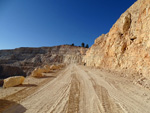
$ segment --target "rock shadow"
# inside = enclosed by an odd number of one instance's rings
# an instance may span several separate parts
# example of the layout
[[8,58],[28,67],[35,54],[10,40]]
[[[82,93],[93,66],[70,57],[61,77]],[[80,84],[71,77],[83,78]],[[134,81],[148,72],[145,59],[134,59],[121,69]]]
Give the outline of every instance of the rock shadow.
[[3,79],[0,79],[0,87],[2,87],[4,82]]
[[15,86],[16,87],[37,87],[37,85],[35,84],[23,84]]
[[46,76],[46,75],[42,77],[39,77],[39,79],[46,78],[56,78],[56,76]]
[[23,106],[20,104],[13,101],[6,100],[2,99],[0,99],[0,113],[24,113],[27,109]]

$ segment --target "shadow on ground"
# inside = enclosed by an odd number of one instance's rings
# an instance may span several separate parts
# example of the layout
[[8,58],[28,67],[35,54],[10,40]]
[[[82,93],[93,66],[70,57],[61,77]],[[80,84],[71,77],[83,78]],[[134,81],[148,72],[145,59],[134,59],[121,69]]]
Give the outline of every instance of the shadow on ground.
[[2,80],[4,79],[0,79],[0,87],[3,86],[4,81]]
[[15,86],[16,87],[37,87],[37,85],[35,84],[23,84]]
[[26,108],[20,104],[17,103],[13,101],[6,100],[0,99],[0,113],[24,113],[26,110]]
[[56,78],[58,76],[47,76],[45,75],[41,77],[35,77],[38,79],[51,78]]

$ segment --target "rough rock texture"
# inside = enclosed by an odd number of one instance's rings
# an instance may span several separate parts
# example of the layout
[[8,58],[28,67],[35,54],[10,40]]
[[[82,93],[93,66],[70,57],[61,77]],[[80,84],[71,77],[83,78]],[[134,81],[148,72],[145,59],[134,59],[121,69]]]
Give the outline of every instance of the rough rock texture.
[[31,74],[32,77],[36,77],[39,78],[45,76],[41,73],[45,73],[43,72],[47,71],[43,68],[35,68]]
[[[3,65],[19,67],[28,75],[30,75],[34,68],[40,66],[42,66],[48,64],[52,64],[67,63],[65,64],[72,63],[82,63],[82,59],[83,55],[85,55],[87,48],[80,47],[67,45],[63,45],[59,46],[50,47],[32,48],[19,48],[12,50],[0,50],[0,64]],[[4,74],[1,76],[0,74],[0,77],[4,77],[9,75],[10,76],[9,74]]]
[[94,44],[87,52],[86,56],[85,56],[83,61],[89,66],[94,66],[111,70],[116,70],[118,71],[127,70],[130,72],[136,72],[143,76],[147,78],[150,78],[150,30],[150,0],[138,0],[126,11],[120,17],[107,34],[103,34],[99,37],[96,39]]
[[21,76],[19,75],[25,76],[26,75],[24,71],[23,73],[23,70],[21,68],[13,66],[1,65],[0,66],[0,79],[2,79],[12,76]]
[[3,87],[6,88],[15,86],[19,85],[23,83],[25,78],[22,76],[13,76],[15,77],[10,77],[6,79],[4,79],[4,82]]

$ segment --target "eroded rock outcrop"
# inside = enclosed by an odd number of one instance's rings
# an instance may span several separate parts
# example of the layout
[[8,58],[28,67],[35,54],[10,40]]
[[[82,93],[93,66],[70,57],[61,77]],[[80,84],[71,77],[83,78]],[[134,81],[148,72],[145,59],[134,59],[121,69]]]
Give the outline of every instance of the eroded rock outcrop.
[[123,13],[107,34],[102,35],[96,39],[94,44],[87,52],[86,56],[85,56],[83,61],[89,66],[94,66],[111,70],[116,70],[118,71],[127,70],[131,72],[136,72],[143,76],[147,78],[150,78],[150,30],[150,0],[138,0],[124,13]]

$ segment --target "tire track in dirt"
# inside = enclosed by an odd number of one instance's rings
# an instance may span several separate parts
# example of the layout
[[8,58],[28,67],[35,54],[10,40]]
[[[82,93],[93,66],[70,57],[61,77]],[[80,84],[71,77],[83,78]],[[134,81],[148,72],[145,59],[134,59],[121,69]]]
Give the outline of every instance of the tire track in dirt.
[[[50,109],[52,109],[47,112],[53,113],[57,113],[59,111],[59,113],[78,113],[79,111],[79,101],[80,101],[79,99],[80,95],[80,91],[79,89],[80,85],[79,81],[76,76],[77,76],[74,70],[74,68],[73,66],[70,70],[69,79],[70,77],[71,81],[70,84],[68,81],[68,86],[71,86],[66,90],[68,91],[64,91],[64,95],[66,96],[62,97],[61,96],[61,100],[55,104],[56,105],[50,108]],[[60,110],[59,110],[58,110],[60,105],[61,107],[63,104],[64,108]],[[64,101],[65,100],[67,101]]]
[[[68,99],[67,99],[69,95],[69,93],[70,85],[66,85],[65,87],[64,85],[64,89],[62,89],[60,97],[58,98],[52,106],[48,106],[50,107],[46,109],[51,109],[46,111],[45,112],[55,113],[60,112],[60,113],[64,113],[66,109],[66,105],[68,101]],[[36,113],[41,113],[41,108],[40,110]],[[47,102],[46,104],[48,104]],[[65,107],[62,107],[63,106]]]
[[102,106],[102,110],[100,110],[105,112],[103,113],[124,113],[120,106],[116,103],[115,104],[115,100],[110,97],[107,90],[103,87],[95,84],[93,80],[91,78],[91,80],[93,84],[93,86],[98,97],[100,101]]
[[80,84],[78,79],[77,78],[75,73],[70,76],[72,76],[72,80],[71,85],[69,98],[68,107],[68,112],[66,113],[78,113],[79,111],[79,103],[80,99],[79,101],[80,94],[80,90],[79,87],[80,89]]
[[[47,97],[43,98],[43,102],[45,99],[45,103],[44,103],[40,100],[41,101],[40,105],[42,105],[39,110],[33,112],[38,113],[44,112],[49,113],[65,113],[63,112],[67,111],[67,106],[68,106],[67,102],[68,102],[69,93],[71,85],[70,68],[68,68],[62,72],[58,75],[57,79],[56,79],[50,83],[48,84],[40,90],[38,91],[39,95],[41,95],[41,91],[43,92],[42,96],[43,95]],[[38,96],[38,94],[35,95]],[[37,105],[38,107],[38,104]]]
[[[140,88],[132,83],[131,83],[129,79],[120,77],[119,75],[115,75],[104,71],[101,71],[97,69],[90,69],[89,67],[79,66],[79,68],[87,72],[91,78],[93,78],[97,85],[104,87],[107,91],[113,102],[114,102],[121,108],[124,113],[149,113],[150,108],[148,103],[144,101],[143,97],[140,96],[142,95],[137,95],[137,92],[143,94],[143,92],[150,92],[150,91],[145,90]],[[116,86],[117,84],[117,88]],[[113,81],[115,82],[112,82]],[[132,92],[133,91],[135,92]]]
[[89,81],[89,76],[81,69],[77,66],[75,64],[74,68],[75,66],[75,72],[76,70],[78,81],[79,79],[80,87],[80,95],[79,99],[80,97],[79,108],[79,113],[104,113],[102,112],[101,111],[100,106],[100,102],[96,94],[92,84],[90,80]]
[[[19,102],[21,106],[15,104],[6,110],[6,113],[21,113],[15,111],[20,111],[23,106],[26,110],[25,113],[143,113],[148,113],[149,109],[148,107],[148,103],[144,103],[140,97],[141,101],[140,102],[137,97],[136,101],[135,93],[131,93],[132,90],[122,89],[121,85],[127,86],[122,88],[125,88],[129,86],[137,91],[139,87],[133,87],[132,84],[129,85],[125,83],[120,80],[112,82],[113,78],[113,75],[112,77],[105,73],[101,72],[97,72],[90,69],[86,67],[80,66],[73,64],[66,66],[68,67],[64,70],[58,72],[60,73],[55,73],[57,77],[53,80],[52,81],[48,78],[42,82],[36,87],[31,87],[24,89],[24,91],[21,91],[16,94],[15,94],[5,97],[6,99],[14,101]],[[13,102],[5,102],[2,100],[0,100],[4,102],[4,106],[8,107],[7,106],[6,104],[13,104]],[[117,83],[117,82],[121,82],[123,83],[119,84],[119,88],[118,88],[113,85]],[[23,95],[23,92],[29,93],[28,92],[28,90],[32,90],[31,94],[27,94]],[[110,80],[108,82],[108,75]],[[23,96],[22,99],[19,95]],[[132,94],[133,95],[128,95],[128,94]]]
[[[24,100],[24,99],[32,94],[45,85],[49,82],[53,80],[58,74],[62,72],[62,71],[54,73],[51,75],[55,77],[45,78],[47,79],[43,81],[37,85],[31,85],[31,87],[28,87],[24,88],[21,90],[15,93],[2,98],[1,100],[0,98],[0,104],[5,105],[5,107],[0,107],[0,111],[3,111],[8,108],[15,105],[13,104],[16,103],[16,104],[19,103]],[[19,87],[18,85],[17,87]]]
[[95,76],[87,71],[89,70],[86,70],[82,69],[82,71],[84,71],[89,78],[89,80],[92,84],[95,91],[95,93],[97,96],[100,102],[99,108],[99,112],[100,111],[103,113],[124,113],[124,112],[120,106],[118,106],[120,105],[116,103],[114,99],[110,97],[107,90],[102,86],[98,85],[94,79],[93,80],[92,76]]
[[[39,88],[37,91],[30,95],[21,102],[20,105],[24,106],[26,109],[26,111],[24,112],[29,113],[61,113],[65,112],[67,107],[64,107],[69,105],[65,104],[68,102],[69,92],[71,84],[71,79],[69,75],[70,75],[70,69],[68,66],[65,70],[59,71],[60,72],[55,74],[59,77],[57,77],[52,81],[47,83]],[[19,106],[12,106],[5,110],[6,113],[11,111],[15,111],[12,113],[18,113],[19,110],[20,112],[21,107]]]
[[[45,105],[42,105],[41,109],[37,110],[39,111],[33,111],[37,113],[43,112],[52,113],[67,113],[68,109],[69,98],[71,85],[72,79],[73,68],[72,66],[68,66],[66,70],[62,73],[60,73],[60,74],[54,81],[50,83],[45,87],[41,90],[38,91],[39,95],[41,95],[41,91],[44,92],[42,95],[49,96],[49,98],[45,99],[43,101],[45,100]],[[38,95],[37,93],[36,95]],[[50,91],[47,91],[48,90]]]

